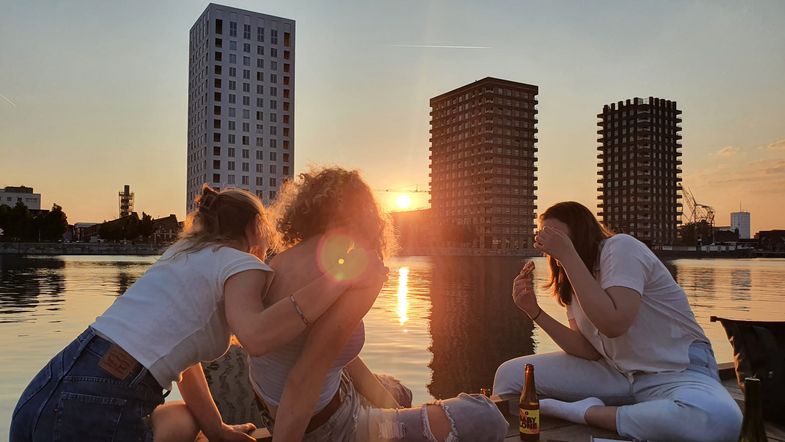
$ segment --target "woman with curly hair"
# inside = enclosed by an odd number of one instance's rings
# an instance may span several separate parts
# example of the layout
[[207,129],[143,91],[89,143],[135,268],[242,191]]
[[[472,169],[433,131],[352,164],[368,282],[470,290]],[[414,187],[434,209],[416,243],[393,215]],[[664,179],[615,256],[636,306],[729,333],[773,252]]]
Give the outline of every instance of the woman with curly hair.
[[[229,189],[218,192],[205,185],[197,203],[198,209],[189,214],[180,240],[173,245],[121,296],[79,336],[57,355],[37,374],[23,393],[13,414],[10,433],[10,441],[47,440],[148,440],[195,439],[195,432],[184,431],[177,416],[185,416],[196,424],[210,440],[254,440],[246,434],[254,425],[231,426],[224,423],[208,390],[201,362],[218,358],[228,349],[231,335],[235,335],[251,355],[265,354],[306,330],[300,315],[316,319],[353,284],[365,282],[342,282],[318,272],[311,272],[298,287],[286,293],[294,304],[263,305],[259,295],[272,283],[272,269],[262,261],[268,249],[276,247],[276,234],[259,199],[244,190]],[[184,400],[163,405],[165,394],[175,380]]]
[[[381,285],[353,288],[340,299],[318,320],[303,312],[301,320],[310,329],[292,341],[270,352],[250,358],[251,382],[260,404],[273,418],[267,422],[275,441],[502,441],[508,424],[494,404],[483,396],[462,394],[458,397],[415,408],[402,408],[410,405],[412,393],[390,378],[373,375],[358,355],[364,345],[364,330],[362,318],[372,305],[381,289]],[[336,168],[328,168],[303,174],[281,192],[278,203],[278,228],[288,249],[273,258],[271,264],[277,276],[266,296],[264,303],[286,302],[287,295],[302,286],[305,279],[324,270],[343,282],[363,276],[367,262],[386,257],[392,246],[389,225],[379,209],[370,189],[357,172]]]

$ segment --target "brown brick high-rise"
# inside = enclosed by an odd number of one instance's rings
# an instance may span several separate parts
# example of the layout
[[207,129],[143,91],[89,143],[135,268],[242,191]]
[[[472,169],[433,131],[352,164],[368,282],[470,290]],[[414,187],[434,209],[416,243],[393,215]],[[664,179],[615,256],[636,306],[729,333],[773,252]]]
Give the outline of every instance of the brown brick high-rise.
[[675,243],[678,219],[680,215],[681,165],[681,112],[674,101],[650,97],[646,99],[636,98],[604,106],[602,113],[598,115],[599,137],[598,172],[599,211],[604,223],[616,232],[627,233],[650,245],[669,245]]
[[430,157],[431,205],[434,217],[440,228],[442,244],[447,247],[468,248],[502,254],[513,254],[518,250],[532,247],[535,209],[537,100],[538,86],[488,77],[435,97],[431,99],[431,138]]

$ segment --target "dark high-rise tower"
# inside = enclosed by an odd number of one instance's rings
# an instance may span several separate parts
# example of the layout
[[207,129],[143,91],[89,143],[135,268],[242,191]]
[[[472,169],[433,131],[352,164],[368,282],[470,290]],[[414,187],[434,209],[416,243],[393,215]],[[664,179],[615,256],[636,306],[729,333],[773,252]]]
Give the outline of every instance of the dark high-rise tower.
[[678,219],[680,215],[681,165],[681,112],[674,101],[650,97],[646,99],[636,98],[604,106],[602,113],[598,115],[599,137],[598,171],[599,213],[605,224],[617,232],[629,234],[650,245],[666,245],[675,243]]
[[437,96],[431,99],[431,137],[430,158],[431,204],[435,220],[440,225],[444,246],[487,250],[505,254],[531,247],[533,239],[535,196],[537,100],[538,86],[488,77]]

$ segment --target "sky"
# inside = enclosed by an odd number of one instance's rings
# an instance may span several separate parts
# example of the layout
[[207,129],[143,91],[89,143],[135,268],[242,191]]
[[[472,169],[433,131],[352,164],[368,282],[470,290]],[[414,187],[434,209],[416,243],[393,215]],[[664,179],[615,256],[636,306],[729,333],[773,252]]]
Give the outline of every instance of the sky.
[[[229,0],[226,5],[296,19],[295,173],[317,164],[360,169],[373,189],[428,190],[429,98],[489,75],[538,86],[538,205],[541,210],[561,200],[576,200],[595,210],[597,201],[597,117],[603,105],[627,98],[653,96],[677,101],[683,113],[683,181],[699,202],[716,208],[716,225],[729,225],[730,212],[742,208],[752,213],[752,231],[785,227],[785,25],[785,2],[667,1],[456,1],[400,0],[269,1]],[[188,59],[188,30],[207,5],[205,1],[0,1],[0,186],[28,185],[42,194],[42,206],[62,205],[72,223],[114,219],[118,213],[117,193],[128,183],[136,194],[136,209],[159,217],[174,213],[182,220],[185,208]],[[414,207],[427,207],[427,192],[411,194]],[[379,199],[390,205],[400,193],[378,192]]]

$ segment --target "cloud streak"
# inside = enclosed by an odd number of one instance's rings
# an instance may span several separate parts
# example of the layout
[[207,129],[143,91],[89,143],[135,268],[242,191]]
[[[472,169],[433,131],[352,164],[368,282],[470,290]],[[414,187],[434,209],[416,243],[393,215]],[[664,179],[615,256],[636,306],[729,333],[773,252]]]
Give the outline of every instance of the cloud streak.
[[0,94],[0,98],[4,99],[7,102],[13,107],[15,108],[16,107],[16,103],[9,98],[2,94]]
[[412,44],[392,44],[388,46],[402,48],[417,48],[450,49],[489,49],[492,47],[486,46],[475,46],[453,45],[434,45]]

